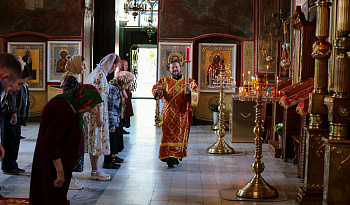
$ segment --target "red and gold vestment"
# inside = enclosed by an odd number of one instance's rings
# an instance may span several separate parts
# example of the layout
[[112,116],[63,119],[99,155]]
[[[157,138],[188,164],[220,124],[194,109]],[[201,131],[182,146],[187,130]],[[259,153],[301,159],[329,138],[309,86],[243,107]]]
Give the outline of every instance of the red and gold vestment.
[[159,98],[164,98],[164,103],[160,119],[160,126],[162,126],[162,136],[159,153],[159,159],[163,159],[171,157],[181,159],[187,156],[187,147],[190,128],[192,115],[192,106],[196,107],[198,103],[199,95],[199,91],[198,87],[193,79],[189,78],[189,83],[191,87],[191,91],[190,94],[185,94],[185,76],[183,76],[178,80],[174,79],[171,75],[158,81],[153,87],[152,92],[154,96],[156,94],[157,86],[162,86],[163,90],[162,94]]

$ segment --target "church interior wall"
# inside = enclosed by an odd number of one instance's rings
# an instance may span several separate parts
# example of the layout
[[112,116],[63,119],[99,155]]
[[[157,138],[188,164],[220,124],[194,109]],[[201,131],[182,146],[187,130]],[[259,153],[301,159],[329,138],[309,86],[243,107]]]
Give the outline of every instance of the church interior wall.
[[[301,39],[293,39],[295,28],[290,25],[289,35],[283,36],[281,21],[294,20],[289,18],[295,13],[296,6],[300,6],[308,22],[298,22],[306,32],[307,23],[316,23],[316,0],[259,0],[234,1],[214,0],[159,0],[159,7],[158,11],[159,21],[158,31],[151,39],[152,44],[163,42],[182,43],[191,43],[192,76],[198,84],[200,67],[199,58],[200,44],[236,44],[235,73],[235,82],[238,88],[248,78],[249,74],[265,74],[277,77],[280,73],[281,44],[289,39],[292,47],[296,44],[302,45]],[[115,51],[115,29],[119,29],[115,23],[115,1],[73,0],[12,0],[1,2],[0,25],[0,52],[7,52],[9,43],[41,42],[48,46],[48,41],[80,41],[82,45],[82,52],[86,58],[89,69],[84,73],[85,77],[100,59],[107,54]],[[313,93],[314,98],[310,102],[314,108],[304,112],[313,120],[303,119],[303,123],[297,123],[287,114],[296,112],[294,108],[288,111],[283,107],[276,105],[274,114],[270,116],[271,123],[266,128],[272,132],[274,140],[280,140],[273,129],[274,125],[281,123],[285,126],[279,146],[293,146],[291,140],[300,139],[300,149],[291,150],[292,154],[300,153],[300,160],[306,160],[305,165],[301,162],[300,172],[315,169],[316,173],[320,168],[316,162],[323,162],[317,158],[305,155],[306,145],[315,150],[306,153],[314,153],[325,152],[332,159],[324,162],[336,162],[344,165],[340,168],[349,170],[349,161],[333,155],[330,150],[338,149],[338,145],[345,146],[340,150],[345,150],[342,157],[347,157],[349,152],[348,114],[349,106],[343,107],[349,99],[347,93],[344,99],[337,97],[342,96],[343,90],[349,91],[347,83],[339,84],[336,91],[330,84],[329,89],[318,84],[319,91],[328,91],[324,93]],[[130,61],[130,48],[149,41],[147,34],[140,29],[120,28],[120,51],[121,58]],[[31,101],[30,116],[39,116],[42,109],[48,100],[60,92],[59,83],[46,82],[43,90],[31,90]],[[202,90],[198,107],[194,109],[194,124],[212,124],[212,112],[210,108],[210,102],[218,99],[219,91],[209,92]],[[342,179],[349,179],[348,175],[339,174],[335,168],[325,170],[330,175],[317,179],[334,190],[328,192],[326,188],[323,194],[342,197],[346,196],[346,202],[349,202],[349,195],[343,194],[341,187],[348,187],[348,180],[333,185],[333,176],[346,176]],[[327,65],[330,83],[334,83],[334,74],[338,78],[349,75],[342,76],[335,72],[335,68],[340,69],[339,64],[330,59]],[[230,118],[231,95],[238,91],[233,90],[225,94],[225,121]],[[267,71],[266,57],[262,54],[264,49],[276,58]],[[331,44],[341,34],[336,30],[332,30],[330,38],[318,39]],[[312,178],[300,174],[306,188],[312,188]],[[329,97],[336,100],[338,104],[324,108],[325,104],[330,103]],[[42,61],[46,71],[49,61],[46,56]],[[331,13],[332,24],[337,24],[336,14]],[[333,120],[334,115],[340,112],[347,114]],[[313,141],[317,146],[308,143],[302,144],[307,139]],[[300,69],[292,65],[291,70],[298,73]],[[316,38],[309,33],[304,34],[309,36],[312,42]],[[269,79],[271,87],[275,86],[276,81]],[[299,91],[297,84],[293,84],[290,90],[295,89]],[[322,183],[317,190],[322,197]],[[313,73],[315,66],[308,66],[309,71]],[[295,61],[299,63],[300,59],[291,57],[291,62]],[[333,45],[333,54],[340,51]],[[348,27],[348,21],[340,25]],[[315,131],[322,131],[322,135],[318,135]],[[301,188],[299,195],[305,194]],[[348,64],[341,65],[348,69]],[[310,57],[311,52],[304,53]],[[322,73],[324,78],[328,73]],[[48,78],[45,73],[44,80]],[[339,21],[343,20],[340,15]],[[308,98],[302,99],[307,102]],[[294,136],[290,138],[291,132]],[[328,200],[326,196],[322,199]],[[284,157],[286,162],[288,157]]]
[[[257,1],[252,0],[246,1],[201,1],[171,0],[167,1],[161,0],[159,6],[159,26],[158,31],[159,35],[158,42],[193,42],[193,54],[191,58],[193,62],[192,72],[192,76],[198,84],[199,72],[199,43],[211,43],[236,44],[237,48],[235,76],[234,81],[238,87],[242,82],[242,73],[250,71],[253,75],[256,59],[255,55],[256,49],[256,26],[257,20],[254,18],[257,13]],[[212,122],[212,112],[208,104],[209,100],[219,94],[217,93],[201,91],[198,108],[194,108],[194,124],[207,124]],[[234,93],[232,88],[232,92],[226,94],[226,101],[225,120],[228,120],[229,114],[229,104],[231,96]],[[242,49],[242,44],[248,45],[249,49]],[[251,53],[243,58],[247,51]],[[174,12],[174,5],[176,5],[176,12]],[[252,44],[243,44],[247,42]]]
[[[48,41],[76,41],[83,42],[84,20],[84,1],[78,0],[50,0],[34,1],[14,0],[12,1],[2,1],[0,5],[1,9],[0,18],[2,19],[0,22],[0,37],[1,43],[0,52],[8,52],[11,43],[23,43],[24,46],[33,43],[44,43],[45,47],[44,52],[48,52]],[[30,91],[30,97],[31,105],[29,113],[31,117],[36,116],[40,116],[42,109],[51,95],[49,89],[56,90],[60,83],[56,83],[48,82],[47,71],[49,63],[47,59],[48,54],[44,53],[44,58],[40,60],[40,64],[44,64],[43,72],[28,81]],[[41,83],[36,83],[40,88],[30,86],[32,82],[37,82],[39,78]]]

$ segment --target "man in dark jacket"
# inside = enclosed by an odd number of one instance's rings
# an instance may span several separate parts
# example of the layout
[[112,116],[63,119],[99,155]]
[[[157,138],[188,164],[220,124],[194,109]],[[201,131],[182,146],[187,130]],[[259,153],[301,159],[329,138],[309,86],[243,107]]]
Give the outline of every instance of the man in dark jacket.
[[20,79],[18,79],[18,84],[19,86],[16,91],[10,89],[9,92],[5,97],[4,96],[2,109],[3,115],[2,121],[1,138],[5,152],[4,158],[2,161],[2,170],[6,173],[17,174],[26,170],[18,168],[17,159],[19,150],[21,131],[21,126],[24,125],[25,126],[27,121],[29,106],[29,92],[26,83],[29,77],[29,71],[26,65],[23,71],[22,71]]

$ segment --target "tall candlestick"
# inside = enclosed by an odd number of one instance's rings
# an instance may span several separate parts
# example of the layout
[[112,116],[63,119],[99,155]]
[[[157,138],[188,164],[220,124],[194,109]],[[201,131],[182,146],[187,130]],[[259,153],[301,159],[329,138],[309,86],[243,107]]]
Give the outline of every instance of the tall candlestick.
[[188,61],[189,61],[189,47],[186,47],[186,55],[185,60]]

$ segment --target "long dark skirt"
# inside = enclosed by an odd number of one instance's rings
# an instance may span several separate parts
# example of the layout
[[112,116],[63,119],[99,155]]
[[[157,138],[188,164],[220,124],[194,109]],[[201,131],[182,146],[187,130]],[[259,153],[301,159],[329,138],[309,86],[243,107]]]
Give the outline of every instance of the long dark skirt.
[[130,117],[124,117],[124,120],[123,118],[121,125],[122,123],[123,127],[128,128],[130,128]]
[[132,105],[131,98],[132,100],[132,93],[128,90],[126,90],[128,96],[129,97],[125,99],[125,110],[123,122],[123,127],[129,128],[130,126],[130,117],[133,116],[134,116]]
[[116,127],[115,132],[109,132],[110,138],[110,144],[111,154],[116,154],[120,152],[124,149],[123,134],[123,130],[121,126],[120,127]]
[[78,154],[74,167],[73,172],[83,172],[84,164],[84,135],[82,131],[81,140],[79,146]]

